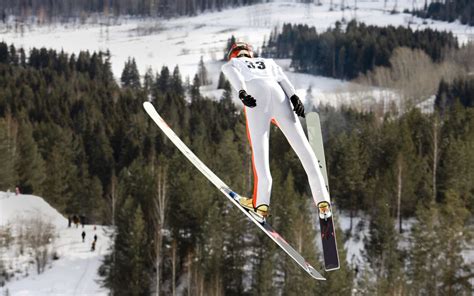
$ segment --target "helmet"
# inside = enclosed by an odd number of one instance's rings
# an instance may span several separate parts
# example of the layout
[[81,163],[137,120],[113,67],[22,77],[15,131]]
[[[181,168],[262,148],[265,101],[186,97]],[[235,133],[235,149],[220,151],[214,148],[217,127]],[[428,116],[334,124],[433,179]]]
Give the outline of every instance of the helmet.
[[235,57],[239,57],[244,56],[252,58],[254,57],[252,46],[246,43],[242,42],[235,42],[231,47],[227,55],[228,60],[230,60]]

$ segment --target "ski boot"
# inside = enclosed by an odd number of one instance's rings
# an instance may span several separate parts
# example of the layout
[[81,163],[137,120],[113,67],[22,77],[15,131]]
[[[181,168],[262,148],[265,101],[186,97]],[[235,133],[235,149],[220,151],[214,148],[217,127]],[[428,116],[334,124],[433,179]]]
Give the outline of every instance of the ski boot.
[[259,205],[258,207],[254,208],[253,203],[253,198],[241,197],[239,200],[239,204],[244,208],[248,210],[251,215],[258,221],[262,223],[266,221],[265,220],[268,216],[268,205]]
[[325,201],[322,202],[318,203],[317,208],[318,206],[320,220],[321,219],[322,219],[326,220],[332,216],[332,214],[329,202]]

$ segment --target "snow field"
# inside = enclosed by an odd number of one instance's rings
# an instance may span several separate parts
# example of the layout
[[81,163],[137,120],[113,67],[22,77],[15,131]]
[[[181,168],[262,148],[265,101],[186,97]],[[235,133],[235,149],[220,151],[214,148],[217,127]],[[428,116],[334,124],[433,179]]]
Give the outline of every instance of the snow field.
[[[104,257],[108,253],[112,243],[110,236],[111,228],[100,226],[87,225],[83,229],[81,226],[68,228],[68,221],[40,197],[29,195],[16,195],[12,193],[0,192],[0,231],[9,224],[12,229],[14,237],[16,228],[31,215],[33,217],[39,217],[53,224],[55,228],[55,237],[48,247],[59,258],[50,262],[46,267],[44,272],[38,275],[32,260],[32,255],[26,250],[23,255],[19,254],[16,246],[12,246],[0,255],[7,270],[15,275],[8,281],[5,286],[0,288],[0,295],[7,292],[11,295],[107,295],[108,291],[101,287],[100,278],[97,273]],[[98,237],[95,251],[90,250],[95,233]],[[81,232],[86,231],[85,242],[82,242]]]
[[[112,67],[115,77],[119,79],[125,63],[129,57],[135,58],[141,75],[149,68],[158,73],[163,65],[172,69],[175,65],[179,66],[183,79],[189,77],[191,81],[198,68],[197,65],[202,55],[212,81],[212,85],[202,89],[204,95],[220,98],[221,92],[215,91],[227,41],[233,35],[254,45],[255,50],[259,51],[261,46],[276,26],[280,27],[285,23],[299,23],[314,26],[321,32],[334,25],[336,21],[356,19],[367,24],[380,26],[395,25],[409,26],[415,29],[431,28],[453,32],[462,43],[474,39],[473,29],[455,22],[451,23],[419,19],[403,13],[393,14],[389,13],[397,3],[396,11],[424,6],[424,0],[357,0],[357,10],[353,9],[356,2],[346,1],[346,8],[342,11],[339,3],[335,3],[330,11],[330,0],[321,0],[322,6],[280,0],[275,2],[223,10],[219,12],[208,12],[192,17],[182,17],[167,19],[145,19],[123,18],[116,20],[102,20],[96,24],[59,24],[41,27],[25,25],[23,32],[9,29],[5,26],[0,27],[0,40],[28,49],[35,47],[45,47],[77,54],[80,50],[99,51],[110,50]],[[306,90],[311,86],[315,96],[313,102],[305,102],[306,106],[321,102],[333,105],[347,104],[348,100],[335,100],[333,93],[350,92],[351,84],[337,80],[292,72],[287,61],[280,62],[286,65],[286,72],[294,84],[301,98],[305,98]],[[371,95],[376,101],[382,100],[379,92]],[[358,100],[349,96],[349,102]]]

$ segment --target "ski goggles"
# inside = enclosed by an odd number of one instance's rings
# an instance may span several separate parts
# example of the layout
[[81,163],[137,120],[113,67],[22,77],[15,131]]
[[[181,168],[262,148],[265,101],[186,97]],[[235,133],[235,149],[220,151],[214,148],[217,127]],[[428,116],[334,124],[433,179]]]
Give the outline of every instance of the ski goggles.
[[236,57],[243,57],[243,56],[251,58],[253,57],[253,53],[252,48],[250,45],[243,43],[234,43],[228,53],[228,60],[229,60]]

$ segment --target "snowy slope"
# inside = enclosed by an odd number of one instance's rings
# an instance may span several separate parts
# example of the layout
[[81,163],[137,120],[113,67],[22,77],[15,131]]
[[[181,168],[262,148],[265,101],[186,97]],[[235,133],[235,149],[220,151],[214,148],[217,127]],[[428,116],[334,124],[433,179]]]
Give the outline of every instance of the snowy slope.
[[[257,51],[274,28],[285,23],[301,23],[315,26],[321,32],[334,25],[336,21],[353,19],[370,24],[383,26],[390,25],[410,26],[415,29],[431,28],[453,32],[463,43],[473,39],[474,33],[472,28],[456,23],[449,23],[415,18],[408,14],[389,14],[396,4],[396,11],[424,6],[424,0],[370,0],[346,1],[346,8],[342,11],[338,3],[334,3],[332,11],[329,3],[339,1],[321,0],[322,5],[295,3],[295,1],[281,1],[225,10],[218,12],[211,12],[192,17],[153,20],[149,19],[143,20],[124,18],[118,20],[103,20],[96,24],[78,24],[56,25],[45,27],[25,26],[22,30],[4,26],[0,28],[0,40],[27,48],[43,46],[77,54],[80,50],[101,51],[110,50],[112,55],[112,66],[115,77],[120,77],[125,62],[130,56],[135,58],[141,74],[145,73],[146,69],[150,67],[155,71],[159,71],[164,64],[172,68],[178,64],[184,78],[193,77],[197,70],[197,63],[202,56],[211,75],[213,86],[205,90],[203,94],[219,96],[220,92],[213,91],[216,86],[227,40],[232,34],[237,38],[251,42]],[[318,101],[337,105],[334,99],[324,94],[350,90],[351,85],[337,80],[296,73],[292,73],[290,79],[295,83],[300,97],[311,86]],[[353,8],[357,2],[357,11]]]
[[67,225],[67,219],[62,216],[58,211],[53,208],[41,198],[30,195],[19,195],[17,196],[13,193],[0,192],[0,226],[15,222],[25,218],[26,217],[39,215],[51,222],[56,226],[62,226]]
[[[36,196],[28,195],[15,195],[11,193],[0,192],[0,229],[9,226],[13,229],[13,236],[18,235],[15,231],[26,218],[39,216],[54,225],[56,234],[54,240],[49,247],[56,252],[58,259],[51,262],[43,273],[37,274],[35,268],[31,262],[32,258],[27,249],[22,256],[14,243],[8,250],[2,250],[1,257],[7,270],[15,275],[8,281],[4,287],[0,288],[0,295],[8,292],[12,295],[108,295],[107,290],[101,287],[100,278],[97,273],[99,267],[111,244],[107,232],[112,231],[107,227],[97,226],[95,230],[93,225],[87,225],[83,228],[67,227],[68,221],[64,217],[41,198]],[[97,246],[95,252],[90,251],[94,234],[98,236]],[[86,231],[86,240],[82,243],[81,232]]]

